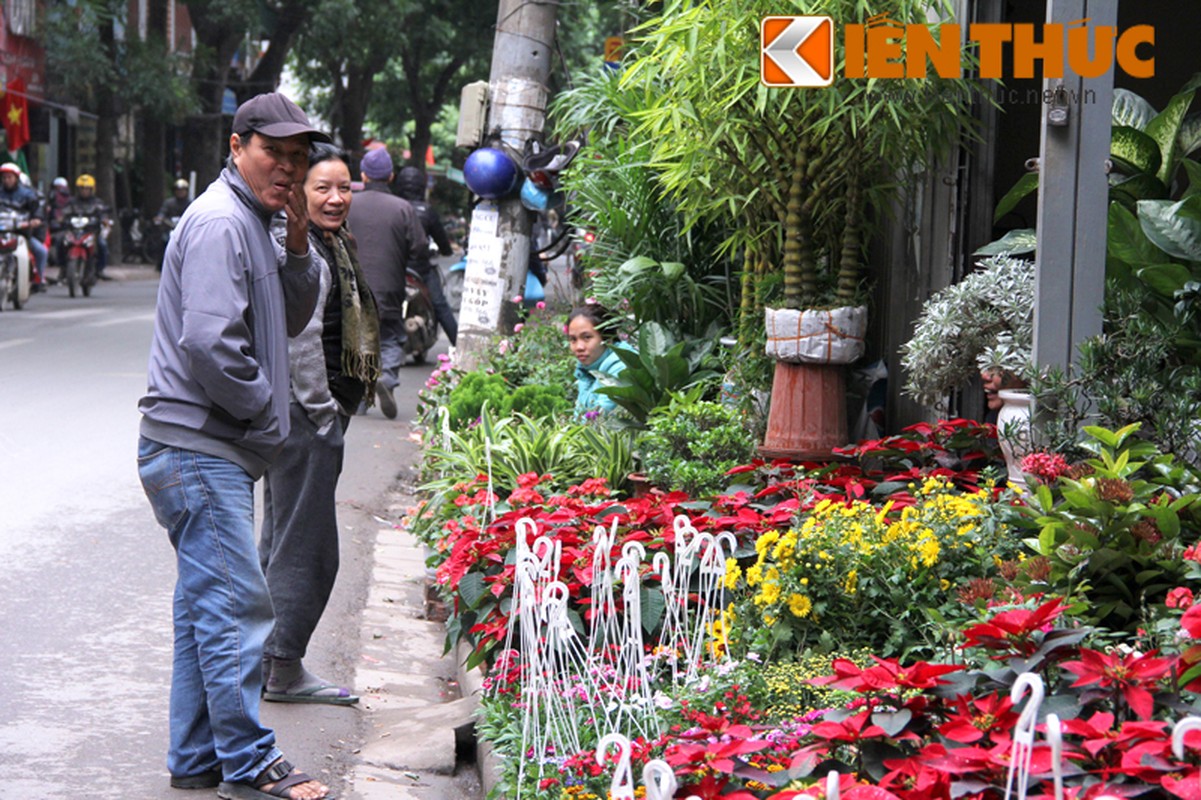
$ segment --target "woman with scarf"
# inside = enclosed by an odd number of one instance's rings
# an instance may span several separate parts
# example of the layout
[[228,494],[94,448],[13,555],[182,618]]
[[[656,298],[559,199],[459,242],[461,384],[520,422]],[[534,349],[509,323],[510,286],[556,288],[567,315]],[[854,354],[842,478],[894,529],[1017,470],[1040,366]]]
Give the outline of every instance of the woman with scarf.
[[310,250],[322,277],[315,313],[303,331],[289,341],[291,389],[291,431],[279,456],[265,475],[264,514],[259,553],[275,614],[275,627],[264,649],[264,700],[347,705],[359,701],[349,690],[310,673],[301,664],[311,637],[326,606],[338,571],[339,549],[334,493],[342,467],[345,429],[361,402],[371,403],[380,369],[378,313],[357,259],[356,247],[345,224],[351,201],[351,177],[345,154],[332,145],[314,144],[304,188],[308,203]]

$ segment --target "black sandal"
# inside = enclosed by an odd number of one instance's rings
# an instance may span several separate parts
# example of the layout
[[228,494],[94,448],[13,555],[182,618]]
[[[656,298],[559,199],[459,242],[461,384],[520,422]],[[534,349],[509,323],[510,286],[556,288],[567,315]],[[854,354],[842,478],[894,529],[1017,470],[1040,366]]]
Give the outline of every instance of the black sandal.
[[[217,794],[223,800],[272,800],[277,797],[290,800],[291,796],[288,790],[294,786],[315,780],[306,774],[296,770],[290,762],[281,758],[264,770],[250,782],[220,782]],[[269,783],[275,784],[268,792],[260,788]],[[333,795],[327,794],[321,800],[336,800]]]

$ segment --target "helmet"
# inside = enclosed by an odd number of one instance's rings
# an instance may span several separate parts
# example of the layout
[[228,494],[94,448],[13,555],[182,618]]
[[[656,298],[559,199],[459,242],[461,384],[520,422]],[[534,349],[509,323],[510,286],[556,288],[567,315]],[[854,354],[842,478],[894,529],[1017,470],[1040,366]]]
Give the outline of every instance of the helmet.
[[532,177],[527,177],[523,183],[520,194],[520,199],[523,206],[529,210],[537,212],[544,212],[561,204],[564,198],[560,191],[540,186]]
[[66,178],[60,176],[53,179],[52,186],[57,189],[63,189],[68,188],[69,184]]
[[6,162],[0,166],[0,173],[11,173],[15,175],[20,176],[22,172],[18,165],[12,162]]
[[189,189],[189,182],[185,179],[180,178],[175,181],[173,185],[174,189]]
[[75,184],[77,188],[89,188],[96,189],[96,180],[92,175],[84,173],[80,175],[76,180]]
[[464,179],[469,189],[474,193],[486,199],[497,199],[509,194],[516,187],[520,177],[520,171],[516,163],[503,151],[493,148],[479,148],[471,153],[466,160],[463,169]]

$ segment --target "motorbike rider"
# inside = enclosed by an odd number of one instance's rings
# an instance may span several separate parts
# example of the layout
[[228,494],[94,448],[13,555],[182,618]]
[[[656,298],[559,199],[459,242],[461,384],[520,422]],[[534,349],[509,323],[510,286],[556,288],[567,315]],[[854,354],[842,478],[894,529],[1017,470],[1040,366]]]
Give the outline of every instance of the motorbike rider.
[[28,235],[28,231],[38,227],[41,223],[40,209],[41,204],[35,191],[21,182],[22,170],[14,163],[8,162],[0,165],[0,205],[28,215],[28,220],[22,224],[26,230],[29,249],[33,256],[35,272],[32,291],[43,291],[43,278],[47,257],[47,249],[42,241]]
[[394,419],[398,412],[393,393],[399,382],[399,369],[405,362],[405,330],[403,314],[407,268],[413,265],[419,252],[428,250],[428,243],[417,213],[409,202],[392,194],[389,185],[393,177],[393,162],[385,147],[368,151],[363,158],[360,167],[365,189],[355,195],[348,217],[348,224],[357,241],[359,258],[365,277],[377,303],[380,324],[381,374],[376,389],[381,411],[388,419]]
[[[426,176],[419,168],[405,165],[397,174],[393,188],[396,194],[410,203],[417,213],[427,237],[437,248],[438,255],[449,256],[453,251],[439,214],[426,200]],[[422,279],[428,288],[437,320],[452,345],[457,342],[457,323],[454,313],[444,295],[439,270],[432,265],[430,259],[430,248],[419,249],[414,261],[410,266]]]
[[191,201],[189,197],[189,182],[181,177],[174,182],[172,196],[165,199],[154,219],[155,225],[162,225],[165,221],[182,216]]
[[76,180],[76,194],[64,208],[64,221],[74,216],[88,216],[98,220],[96,278],[103,280],[112,280],[104,272],[108,259],[107,236],[112,224],[110,209],[96,194],[96,180],[92,175],[83,173]]
[[[51,253],[54,265],[61,268],[66,260],[65,248],[61,234],[63,228],[64,210],[66,206],[72,199],[69,183],[65,177],[59,176],[53,180],[51,193],[46,203],[45,212],[48,218],[52,244]],[[47,283],[54,283],[53,279],[48,279]]]

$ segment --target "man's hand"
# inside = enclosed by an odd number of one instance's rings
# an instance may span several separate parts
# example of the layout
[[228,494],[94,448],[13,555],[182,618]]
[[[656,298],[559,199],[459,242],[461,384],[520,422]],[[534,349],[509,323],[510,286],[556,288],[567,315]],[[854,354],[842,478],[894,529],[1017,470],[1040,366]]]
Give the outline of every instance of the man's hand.
[[303,181],[294,183],[285,211],[287,220],[286,246],[288,251],[295,255],[303,255],[308,253],[308,237],[309,217],[307,207],[307,200],[303,187]]

